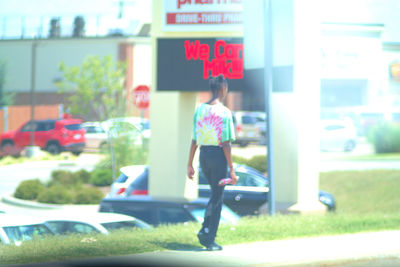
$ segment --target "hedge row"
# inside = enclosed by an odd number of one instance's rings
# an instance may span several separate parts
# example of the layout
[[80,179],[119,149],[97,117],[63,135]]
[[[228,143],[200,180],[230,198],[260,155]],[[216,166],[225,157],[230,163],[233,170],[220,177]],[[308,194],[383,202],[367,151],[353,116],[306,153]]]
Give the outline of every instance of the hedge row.
[[240,156],[233,155],[233,162],[239,164],[243,164],[253,168],[263,173],[266,173],[267,171],[267,160],[266,155],[256,155],[249,159],[242,157],[238,157]]
[[24,181],[19,184],[14,194],[15,197],[26,200],[36,200],[41,203],[60,204],[98,204],[104,196],[101,190],[89,186],[105,186],[109,185],[113,182],[112,177],[112,171],[107,169],[95,169],[92,173],[82,169],[76,172],[61,170],[52,171],[51,179],[47,184],[43,184],[39,179],[27,180]]

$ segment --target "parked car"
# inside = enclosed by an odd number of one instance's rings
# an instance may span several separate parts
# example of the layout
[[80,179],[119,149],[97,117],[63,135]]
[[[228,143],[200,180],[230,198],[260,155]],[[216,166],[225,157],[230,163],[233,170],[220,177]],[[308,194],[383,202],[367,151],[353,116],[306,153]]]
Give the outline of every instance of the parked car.
[[261,143],[265,143],[266,133],[265,115],[264,118],[262,112],[237,111],[232,113],[233,121],[235,129],[235,133],[236,137],[235,143],[236,143],[243,147],[247,146],[251,142]]
[[320,120],[320,149],[323,151],[345,151],[349,152],[354,150],[357,144],[357,130],[356,128],[350,119],[346,120]]
[[[105,198],[101,201],[99,211],[102,212],[111,212],[120,213],[136,217],[152,225],[183,223],[191,221],[202,223],[203,222],[205,210],[209,199],[201,198],[191,201],[174,201],[166,199],[157,199],[150,196],[130,196],[125,198],[111,197]],[[224,205],[223,206],[221,216],[221,223],[236,223],[239,218],[234,212]]]
[[[262,173],[248,166],[244,165],[234,164],[236,174],[239,178],[237,184],[233,185],[226,185],[224,193],[224,204],[226,205],[236,213],[241,216],[259,214],[259,209],[267,202],[267,198],[269,181]],[[120,197],[136,195],[143,195],[148,194],[148,168],[146,167],[141,174],[139,174],[135,177],[128,177],[132,181],[129,186],[125,189],[125,193],[122,189],[120,194],[111,194],[108,196],[120,196]],[[200,168],[199,169],[199,197],[209,198],[211,195],[211,190]],[[319,201],[326,206],[329,211],[335,211],[335,199],[329,192],[319,191]]]
[[47,120],[36,120],[27,122],[15,131],[6,132],[0,135],[1,150],[5,153],[19,155],[23,148],[30,145],[30,137],[32,130],[34,133],[34,144],[47,151],[52,154],[57,154],[63,151],[71,151],[73,154],[78,155],[82,152],[85,145],[85,132],[81,125],[81,120],[77,119],[51,119]]
[[102,123],[103,128],[113,137],[122,136],[128,136],[135,144],[139,145],[148,142],[151,134],[150,129],[150,125],[149,120],[136,117],[123,117],[119,118],[115,118],[107,120]]
[[[133,165],[131,166],[126,166],[121,168],[119,177],[115,181],[111,186],[110,192],[106,195],[112,197],[116,196],[120,196],[124,195],[125,191],[131,184],[135,188],[139,188],[134,193],[134,195],[147,195],[147,181],[146,179],[138,179],[136,178],[142,175],[148,176],[148,167],[144,165]],[[144,187],[146,188],[146,190],[139,191]],[[139,184],[141,183],[146,183],[146,184]]]
[[55,234],[81,233],[79,234],[98,233],[107,234],[111,231],[126,228],[136,228],[149,229],[152,227],[144,222],[133,217],[121,214],[96,212],[92,214],[67,214],[63,213],[55,214],[48,214],[45,218],[46,223]]
[[23,242],[31,240],[35,238],[42,238],[48,235],[54,235],[54,234],[45,223],[41,220],[37,218],[18,215],[8,214],[0,214],[0,244],[14,244],[18,246]]
[[86,122],[82,124],[83,129],[85,130],[85,134],[86,140],[85,148],[90,149],[100,150],[104,150],[107,148],[108,140],[108,135],[101,122]]

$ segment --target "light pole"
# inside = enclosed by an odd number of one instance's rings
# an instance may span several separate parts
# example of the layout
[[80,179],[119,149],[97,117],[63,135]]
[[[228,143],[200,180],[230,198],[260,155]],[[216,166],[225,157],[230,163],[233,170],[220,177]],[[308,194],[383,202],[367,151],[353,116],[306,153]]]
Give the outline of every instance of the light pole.
[[273,130],[272,132],[273,120],[271,103],[273,80],[273,45],[272,4],[272,0],[263,1],[263,15],[264,37],[264,79],[265,101],[267,132],[267,168],[269,181],[268,204],[268,211],[269,215],[275,215],[276,210],[275,203],[275,184],[274,180],[273,153]]
[[[30,120],[32,124],[34,120],[35,108],[35,97],[36,65],[36,55],[38,43],[36,40],[33,40],[31,48],[31,86],[30,90],[31,106],[31,118]],[[30,132],[30,144],[31,145],[26,148],[26,156],[31,157],[32,157],[36,156],[39,151],[39,147],[35,146],[34,135],[34,127],[31,127]]]

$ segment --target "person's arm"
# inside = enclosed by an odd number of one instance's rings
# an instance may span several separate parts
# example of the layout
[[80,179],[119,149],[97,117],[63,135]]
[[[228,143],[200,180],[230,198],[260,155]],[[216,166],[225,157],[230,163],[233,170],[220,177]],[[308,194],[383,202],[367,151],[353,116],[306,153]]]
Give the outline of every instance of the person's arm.
[[194,179],[193,178],[195,172],[193,166],[193,162],[194,156],[198,146],[195,140],[192,140],[190,150],[188,163],[187,168],[187,175],[190,179]]
[[227,141],[222,143],[222,147],[224,152],[225,158],[226,158],[229,169],[230,176],[232,180],[232,183],[230,184],[236,184],[237,182],[237,178],[233,167],[233,163],[231,149],[231,145],[229,141]]

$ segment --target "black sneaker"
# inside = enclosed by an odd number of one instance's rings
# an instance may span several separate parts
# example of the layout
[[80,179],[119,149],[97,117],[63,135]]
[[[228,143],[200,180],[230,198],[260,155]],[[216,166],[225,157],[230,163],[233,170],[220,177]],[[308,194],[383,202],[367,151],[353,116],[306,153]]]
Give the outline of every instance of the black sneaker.
[[214,242],[213,241],[210,245],[206,246],[207,250],[210,251],[219,251],[223,249],[222,246],[221,246]]
[[208,247],[210,244],[209,235],[201,231],[197,234],[200,244],[206,247]]

